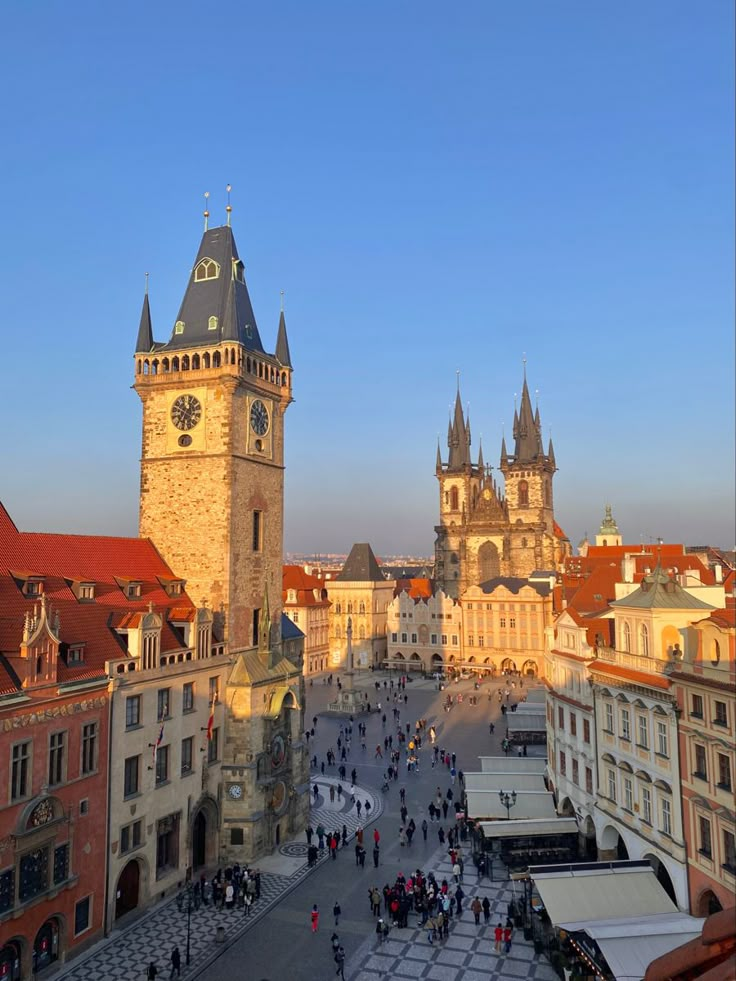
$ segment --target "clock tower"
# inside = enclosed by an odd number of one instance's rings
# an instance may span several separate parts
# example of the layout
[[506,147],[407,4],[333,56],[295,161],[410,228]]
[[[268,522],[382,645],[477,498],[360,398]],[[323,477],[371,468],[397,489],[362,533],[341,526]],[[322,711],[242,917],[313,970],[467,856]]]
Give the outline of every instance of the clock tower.
[[221,861],[253,860],[307,825],[309,810],[309,770],[307,749],[303,742],[303,635],[287,621],[282,635],[284,415],[292,399],[292,368],[283,310],[280,317],[274,354],[264,349],[247,289],[243,265],[229,224],[205,230],[168,341],[154,342],[148,294],[144,300],[135,353],[135,387],[143,406],[140,502],[140,536],[150,538],[174,571],[186,581],[187,594],[213,611],[213,640],[232,656],[232,666],[222,698],[225,704],[225,733],[220,746],[222,783],[217,792]]
[[227,224],[204,233],[168,342],[154,343],[148,295],[144,301],[135,357],[135,388],[142,400],[143,418],[140,500],[140,536],[151,538],[173,570],[187,581],[187,592],[198,602],[204,600],[215,616],[215,636],[226,642],[231,652],[257,646],[265,594],[270,603],[274,645],[280,641],[283,526],[284,414],[292,398],[292,370],[283,311],[274,355],[264,351],[231,227]]

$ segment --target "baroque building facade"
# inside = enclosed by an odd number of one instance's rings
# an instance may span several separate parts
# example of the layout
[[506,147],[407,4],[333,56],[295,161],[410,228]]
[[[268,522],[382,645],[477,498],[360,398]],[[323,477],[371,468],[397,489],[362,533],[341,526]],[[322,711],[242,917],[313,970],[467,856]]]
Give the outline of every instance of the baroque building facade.
[[353,664],[356,669],[367,668],[383,663],[387,655],[387,611],[393,596],[395,581],[385,579],[370,545],[366,543],[355,543],[352,548],[340,572],[329,581],[330,613],[330,669],[346,668],[348,623],[352,624],[352,642]]
[[326,581],[313,573],[308,568],[294,565],[284,565],[283,570],[283,583],[282,594],[284,614],[304,635],[304,675],[309,676],[326,671],[329,663],[329,619],[330,605]]
[[308,755],[304,744],[302,652],[294,639],[285,647],[282,636],[282,600],[284,417],[292,398],[292,367],[283,309],[280,317],[274,354],[266,352],[261,340],[228,214],[226,226],[205,229],[168,341],[155,342],[147,294],[144,301],[135,354],[135,387],[143,406],[140,505],[140,536],[151,538],[173,569],[186,580],[190,594],[213,612],[213,637],[223,643],[234,662],[222,694],[226,715],[218,801],[221,808],[219,852],[222,860],[250,860],[277,845],[285,834],[303,829],[308,819]]
[[507,452],[505,437],[502,441],[499,469],[504,479],[503,489],[492,475],[491,467],[485,464],[481,446],[476,463],[471,457],[471,432],[469,419],[463,412],[459,387],[456,397],[453,416],[448,428],[448,459],[444,463],[437,447],[436,474],[439,483],[440,503],[439,523],[435,529],[435,576],[438,586],[447,595],[458,599],[471,587],[499,577],[527,577],[535,570],[555,570],[570,547],[554,519],[553,479],[557,468],[551,438],[545,454],[542,442],[542,427],[538,408],[533,410],[525,375],[519,409],[515,409],[513,428],[514,448],[512,454]]

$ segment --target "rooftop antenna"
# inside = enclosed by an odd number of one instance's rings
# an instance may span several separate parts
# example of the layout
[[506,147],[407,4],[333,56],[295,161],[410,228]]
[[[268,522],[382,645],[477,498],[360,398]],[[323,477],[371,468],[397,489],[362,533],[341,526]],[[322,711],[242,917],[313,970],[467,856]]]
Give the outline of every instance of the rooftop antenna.
[[230,197],[232,188],[229,183],[226,188],[227,195],[227,199],[226,212],[227,216],[226,223],[229,228],[231,224],[231,217],[232,209],[230,201]]
[[459,395],[460,389],[460,369],[456,369],[457,394],[458,393]]
[[285,312],[284,311],[284,291],[283,288],[280,292],[280,305],[281,313]]
[[527,359],[526,354],[527,353],[523,352],[523,359],[522,357],[523,365],[523,376],[525,382],[526,380],[526,369]]
[[145,295],[148,295],[149,289],[149,272],[145,272]]
[[204,231],[206,232],[208,229],[208,221],[210,213],[208,209],[208,200],[210,195],[209,191],[204,193],[205,205],[205,209],[203,213],[204,219]]

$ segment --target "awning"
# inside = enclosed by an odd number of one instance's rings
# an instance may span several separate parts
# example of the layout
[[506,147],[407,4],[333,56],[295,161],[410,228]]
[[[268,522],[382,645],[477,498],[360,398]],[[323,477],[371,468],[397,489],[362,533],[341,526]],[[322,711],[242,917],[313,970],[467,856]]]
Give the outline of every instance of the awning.
[[673,914],[661,914],[605,920],[577,926],[560,925],[570,932],[582,930],[591,938],[595,940],[613,975],[618,979],[642,979],[651,961],[699,935],[705,919],[698,919],[683,913],[678,912]]
[[567,930],[584,929],[584,924],[592,921],[642,917],[657,914],[677,912],[677,908],[657,879],[650,865],[632,868],[627,862],[623,867],[604,863],[586,863],[579,866],[568,866],[554,872],[536,873],[532,867],[529,874],[541,898],[552,924],[558,926],[565,924]]
[[558,818],[553,820],[541,819],[524,819],[501,821],[480,822],[480,828],[485,838],[538,837],[577,833],[577,821],[573,818]]
[[512,757],[505,756],[483,756],[479,757],[482,772],[494,773],[509,772],[535,772],[545,774],[548,760],[540,757]]
[[544,773],[534,772],[507,771],[499,773],[488,772],[472,773],[465,772],[464,777],[466,791],[476,790],[481,791],[494,791],[498,793],[500,789],[506,791],[516,790],[517,792],[522,790],[542,792],[548,792],[544,780]]
[[[553,819],[557,815],[552,794],[546,791],[542,792],[534,792],[522,791],[517,793],[516,802],[510,809],[515,818],[544,818]],[[507,819],[508,814],[506,808],[501,802],[498,791],[466,791],[468,817],[472,819]],[[513,788],[506,788],[510,793]]]
[[508,730],[510,734],[516,732],[546,732],[546,718],[542,715],[527,715],[519,716],[509,713],[506,717]]

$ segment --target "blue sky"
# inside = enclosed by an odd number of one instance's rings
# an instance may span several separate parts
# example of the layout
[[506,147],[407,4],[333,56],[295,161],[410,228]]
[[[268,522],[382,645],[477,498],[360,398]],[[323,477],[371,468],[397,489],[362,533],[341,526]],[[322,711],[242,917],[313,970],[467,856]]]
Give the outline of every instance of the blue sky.
[[596,528],[609,501],[625,538],[734,544],[734,255],[733,6],[730,0],[614,2],[282,2],[210,6],[181,2],[152,4],[34,3],[12,5],[4,12],[2,174],[5,234],[0,241],[4,418],[0,498],[23,529],[136,534],[141,409],[132,385],[132,355],[147,270],[156,339],[168,337],[201,235],[202,192],[209,189],[213,223],[224,218],[225,184],[233,183],[233,223],[263,342],[273,349],[283,288],[294,371],[295,402],[287,414],[286,549],[336,551],[368,539],[378,553],[432,552],[439,503],[434,468],[437,434],[444,438],[458,370],[471,417],[475,453],[482,433],[485,459],[497,465],[503,425],[509,435],[526,352],[530,389],[537,389],[546,439],[551,427],[557,456],[556,515],[574,542]]

